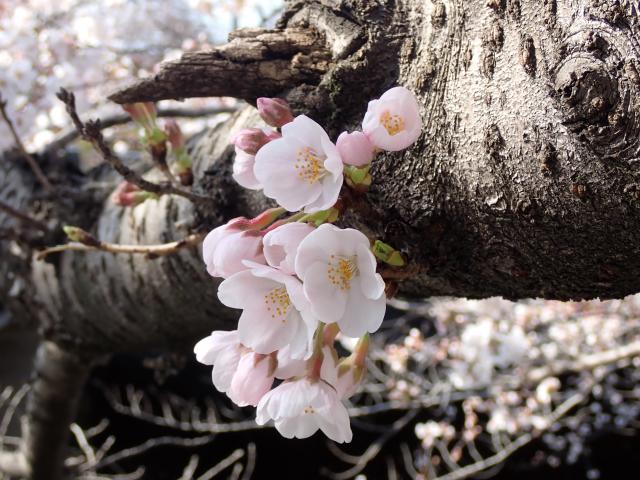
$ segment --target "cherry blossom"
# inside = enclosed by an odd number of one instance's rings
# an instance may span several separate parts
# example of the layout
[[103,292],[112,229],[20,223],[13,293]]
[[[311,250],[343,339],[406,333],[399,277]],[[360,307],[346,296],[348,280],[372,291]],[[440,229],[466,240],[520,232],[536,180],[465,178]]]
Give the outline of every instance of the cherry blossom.
[[417,140],[422,130],[422,122],[417,101],[413,93],[403,87],[394,87],[383,94],[379,99],[370,101],[362,124],[364,132],[375,146],[381,149],[389,151],[397,151],[407,148]]
[[306,377],[301,379],[285,382],[269,392],[258,403],[256,422],[260,425],[265,425],[270,419],[274,420],[276,429],[286,438],[306,438],[312,435],[319,429],[331,439],[339,443],[350,442],[352,437],[348,413],[334,388],[322,380],[313,380]]
[[264,254],[268,264],[278,268],[284,272],[292,275],[295,274],[295,258],[299,244],[307,235],[314,231],[314,227],[305,223],[293,222],[282,225],[267,233],[263,238]]
[[228,391],[242,354],[242,346],[238,339],[238,333],[235,331],[215,331],[209,336],[201,340],[195,345],[194,350],[197,361],[206,365],[213,365],[212,376],[213,384],[219,391],[224,392]]
[[343,181],[343,165],[339,152],[322,127],[308,117],[301,115],[282,127],[282,137],[263,146],[256,155],[254,170],[256,178],[263,186],[265,195],[275,200],[283,207],[290,211],[297,211],[302,209],[309,214],[330,208],[336,203]]
[[220,284],[218,294],[220,301],[228,307],[243,309],[238,326],[239,337],[241,342],[258,353],[269,354],[289,345],[291,356],[295,358],[306,358],[311,352],[311,344],[318,321],[311,312],[303,294],[301,282],[295,277],[282,272],[274,268],[249,262],[245,262],[251,269],[233,275]]
[[232,176],[237,183],[243,187],[248,189],[257,190],[262,189],[262,186],[254,174],[255,156],[247,153],[237,147],[235,149],[235,156],[233,166],[233,171]]
[[369,241],[365,235],[354,229],[341,229],[330,224],[323,224],[303,240],[300,244],[295,264],[296,273],[304,282],[304,292],[310,303],[312,312],[323,321],[328,323],[337,322],[342,332],[347,336],[358,337],[377,330],[381,324],[386,309],[385,286],[383,279],[376,271],[376,259],[369,249]]
[[276,365],[275,360],[264,355],[259,355],[242,345],[239,340],[238,331],[215,331],[209,336],[199,341],[194,348],[197,360],[206,365],[213,365],[212,378],[214,386],[220,391],[227,394],[231,400],[239,406],[257,405],[259,401],[270,389],[274,379],[274,373]]
[[215,228],[205,238],[203,244],[203,258],[210,276],[226,278],[236,273],[248,269],[242,261],[249,260],[259,263],[266,263],[262,251],[262,238],[258,232],[252,231],[244,231],[238,228],[232,220],[225,225]]
[[360,167],[370,164],[374,156],[374,146],[366,135],[362,132],[354,132],[350,133],[344,132],[338,138],[336,144],[338,150],[344,163],[350,165]]

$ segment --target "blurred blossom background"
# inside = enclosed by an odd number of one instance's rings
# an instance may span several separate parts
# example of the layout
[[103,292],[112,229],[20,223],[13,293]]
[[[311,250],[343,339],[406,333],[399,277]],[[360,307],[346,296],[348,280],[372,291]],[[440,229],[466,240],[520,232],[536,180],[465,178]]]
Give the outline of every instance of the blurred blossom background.
[[[177,58],[184,52],[199,50],[225,42],[230,31],[244,27],[273,26],[283,2],[276,0],[79,0],[0,0],[0,91],[8,102],[7,109],[27,147],[37,151],[44,148],[71,124],[55,94],[61,86],[76,92],[80,113],[102,116],[113,114],[120,109],[108,102],[107,95],[126,82],[151,75],[160,62]],[[231,102],[223,99],[191,99],[180,106],[204,108]],[[0,151],[12,146],[6,124],[0,126]],[[200,123],[190,126],[193,132],[205,126]]]
[[[350,406],[355,442],[339,447],[319,435],[303,441],[289,441],[253,422],[251,409],[237,409],[213,389],[207,368],[195,364],[190,354],[118,356],[96,370],[85,391],[78,423],[72,428],[74,455],[67,461],[87,479],[291,478],[382,479],[542,478],[620,478],[636,477],[640,440],[640,296],[620,300],[579,302],[440,299],[391,301],[387,321],[373,339],[367,379]],[[222,43],[233,28],[274,26],[283,4],[276,0],[0,0],[0,90],[19,134],[30,151],[42,151],[70,130],[69,118],[54,93],[62,86],[75,92],[81,115],[108,119],[123,113],[107,100],[107,95],[124,83],[153,74],[159,63]],[[6,446],[14,443],[28,383],[27,374],[35,345],[33,328],[11,324],[0,313],[0,437]],[[216,110],[234,110],[237,100],[216,98],[161,103],[159,107],[203,112],[180,124],[189,135],[227,118]],[[134,127],[123,125],[114,138],[117,152],[125,152],[137,143]],[[14,146],[6,125],[0,122],[0,151]],[[89,163],[98,161],[86,146],[75,144]],[[345,352],[354,346],[344,341]]]

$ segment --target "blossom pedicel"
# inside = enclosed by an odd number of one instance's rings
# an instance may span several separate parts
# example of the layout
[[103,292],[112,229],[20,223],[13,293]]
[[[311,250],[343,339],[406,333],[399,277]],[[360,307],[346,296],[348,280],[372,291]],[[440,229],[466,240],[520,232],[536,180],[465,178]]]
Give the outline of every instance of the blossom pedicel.
[[[337,202],[342,188],[352,188],[355,195],[363,194],[370,184],[369,165],[380,150],[395,151],[409,147],[419,136],[422,125],[417,102],[413,94],[403,87],[395,87],[370,103],[363,122],[363,132],[341,133],[336,146],[318,123],[303,115],[294,118],[285,100],[261,98],[257,102],[260,116],[268,125],[280,129],[281,133],[258,128],[243,130],[234,139],[236,153],[232,176],[242,187],[261,190],[281,206],[264,212],[254,219],[237,218],[211,231],[203,242],[203,258],[210,275],[226,279],[219,285],[218,296],[223,305],[242,310],[237,330],[229,332],[216,331],[195,346],[196,358],[202,363],[213,366],[212,379],[215,387],[240,406],[257,405],[257,424],[273,421],[276,429],[286,438],[307,438],[319,430],[336,442],[350,442],[352,438],[348,412],[343,401],[355,393],[364,376],[369,334],[380,328],[386,309],[385,281],[377,271],[377,263],[382,262],[393,268],[401,268],[406,264],[400,252],[380,240],[372,241],[358,230],[331,225],[345,207]],[[355,348],[351,356],[341,359],[333,347],[337,334],[354,338]],[[286,211],[296,212],[282,219]]]

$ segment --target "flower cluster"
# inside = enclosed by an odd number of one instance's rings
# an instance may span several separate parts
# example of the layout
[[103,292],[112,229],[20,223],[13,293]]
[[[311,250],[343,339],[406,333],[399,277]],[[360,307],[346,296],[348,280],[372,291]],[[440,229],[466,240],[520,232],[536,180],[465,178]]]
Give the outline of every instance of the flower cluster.
[[[210,232],[203,242],[203,258],[210,275],[223,278],[218,290],[219,301],[228,307],[242,310],[236,331],[215,331],[195,346],[196,358],[202,363],[213,366],[213,384],[236,404],[257,406],[257,421],[260,425],[273,420],[278,431],[287,438],[307,438],[319,429],[336,442],[349,442],[352,437],[348,413],[343,401],[355,393],[364,374],[369,335],[380,327],[386,311],[386,283],[377,271],[378,260],[398,268],[405,264],[401,254],[379,240],[373,242],[359,230],[332,225],[340,213],[336,206],[346,176],[348,186],[360,191],[370,181],[369,166],[376,152],[383,150],[396,151],[410,146],[420,134],[421,124],[417,100],[406,88],[396,87],[370,103],[361,132],[343,133],[335,145],[321,126],[307,116],[294,117],[284,100],[262,98],[257,101],[261,118],[272,128],[254,128],[241,131],[232,140],[237,152],[232,175],[245,188],[260,189],[282,207],[267,210],[254,218],[236,218]],[[349,357],[340,358],[334,346],[337,335],[353,338],[356,345]]]

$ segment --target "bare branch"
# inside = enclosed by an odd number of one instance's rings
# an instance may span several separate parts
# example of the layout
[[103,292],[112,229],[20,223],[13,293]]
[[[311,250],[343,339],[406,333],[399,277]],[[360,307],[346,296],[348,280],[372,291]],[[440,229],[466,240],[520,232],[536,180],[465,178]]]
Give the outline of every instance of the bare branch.
[[21,155],[25,160],[36,177],[45,190],[49,192],[53,191],[53,187],[35,159],[26,149],[20,138],[14,125],[6,110],[7,102],[2,97],[0,92],[0,112],[12,135],[15,143]]
[[[157,113],[157,117],[170,118],[198,118],[217,115],[227,113],[231,113],[237,110],[235,107],[212,107],[210,108],[198,108],[194,109],[174,108],[167,108],[159,109]],[[50,143],[44,148],[43,153],[52,153],[64,148],[70,143],[80,137],[80,134],[76,128],[71,128],[61,133]],[[104,129],[129,123],[132,121],[128,114],[115,114],[101,119],[100,122],[100,127]]]
[[243,449],[237,449],[230,455],[217,464],[212,468],[196,479],[199,480],[210,480],[212,479],[227,468],[232,465],[239,460],[244,457],[245,453]]
[[284,30],[244,29],[233,32],[227,45],[208,51],[185,53],[180,60],[164,63],[157,74],[150,78],[142,80],[111,95],[109,99],[119,104],[182,98],[228,96],[244,99],[251,102],[260,96],[273,96],[300,83],[317,84],[322,74],[328,70],[330,56],[318,35],[310,29],[290,28]]
[[46,224],[38,220],[37,220],[26,214],[17,210],[11,206],[0,200],[0,210],[10,216],[14,217],[22,223],[30,226],[36,229],[45,232],[50,231]]
[[151,245],[126,245],[116,244],[99,241],[97,245],[89,245],[81,243],[73,242],[66,244],[55,246],[39,251],[36,257],[39,261],[52,253],[68,251],[80,251],[85,252],[96,251],[100,251],[118,254],[143,254],[151,258],[168,255],[172,254],[185,247],[197,245],[203,240],[205,234],[192,234],[180,240],[163,244]]

